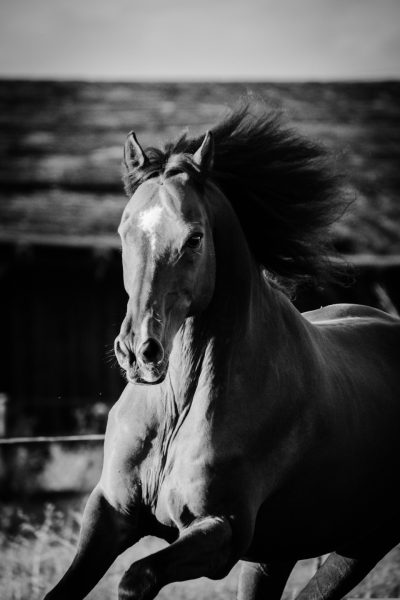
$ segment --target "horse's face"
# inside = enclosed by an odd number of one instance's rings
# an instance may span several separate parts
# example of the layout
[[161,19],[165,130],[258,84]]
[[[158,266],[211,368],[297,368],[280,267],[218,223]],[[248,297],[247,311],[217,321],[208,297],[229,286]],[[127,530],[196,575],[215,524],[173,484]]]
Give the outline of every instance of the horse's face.
[[186,174],[177,174],[160,183],[153,178],[140,185],[128,203],[123,214],[119,230],[122,242],[124,284],[129,297],[126,315],[115,343],[115,352],[120,366],[125,370],[128,381],[135,383],[159,383],[165,378],[174,337],[186,318],[206,308],[212,296],[214,288],[214,251],[212,233],[206,210],[199,193],[190,183]]

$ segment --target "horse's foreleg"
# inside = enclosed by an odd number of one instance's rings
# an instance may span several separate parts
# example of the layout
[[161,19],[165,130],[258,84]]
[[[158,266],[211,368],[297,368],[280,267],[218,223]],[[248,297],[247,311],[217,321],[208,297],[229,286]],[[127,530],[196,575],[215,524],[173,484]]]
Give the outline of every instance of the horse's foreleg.
[[280,600],[287,581],[296,561],[279,562],[281,561],[265,563],[243,561],[240,574],[237,598],[239,600]]
[[107,570],[119,554],[139,539],[137,531],[138,527],[134,516],[124,516],[114,509],[107,501],[99,488],[95,488],[88,500],[84,511],[81,530],[76,555],[70,567],[57,585],[46,595],[45,600],[79,600],[85,597]]
[[343,556],[334,552],[330,554],[326,560],[305,587],[296,598],[296,600],[338,600],[342,598],[361,582],[376,564],[390,549],[378,553],[372,551],[370,555],[365,553],[362,556],[352,557]]
[[208,517],[194,523],[184,530],[178,539],[168,547],[133,564],[126,572],[121,581],[119,589],[119,600],[151,600],[163,586],[175,581],[182,581],[203,576],[214,578],[219,578],[225,575],[234,564],[232,542],[232,530],[228,519],[221,517]]

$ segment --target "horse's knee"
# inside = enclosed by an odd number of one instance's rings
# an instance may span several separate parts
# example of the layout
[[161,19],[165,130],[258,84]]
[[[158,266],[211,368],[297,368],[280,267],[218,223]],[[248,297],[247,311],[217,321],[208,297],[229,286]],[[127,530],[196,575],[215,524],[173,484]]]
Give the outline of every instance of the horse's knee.
[[157,581],[157,576],[153,567],[144,559],[132,564],[122,577],[119,585],[118,596],[119,600],[152,600],[156,595],[160,588]]
[[295,564],[296,561],[260,563],[243,561],[241,569],[238,591],[238,600],[265,600],[266,597],[270,600],[278,600],[281,596],[288,578]]

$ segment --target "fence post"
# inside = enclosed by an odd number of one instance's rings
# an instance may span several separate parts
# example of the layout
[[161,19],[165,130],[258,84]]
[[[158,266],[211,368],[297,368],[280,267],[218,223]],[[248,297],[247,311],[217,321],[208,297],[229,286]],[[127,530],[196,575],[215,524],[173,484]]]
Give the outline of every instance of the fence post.
[[6,427],[7,409],[8,396],[4,393],[0,393],[0,438],[6,436]]

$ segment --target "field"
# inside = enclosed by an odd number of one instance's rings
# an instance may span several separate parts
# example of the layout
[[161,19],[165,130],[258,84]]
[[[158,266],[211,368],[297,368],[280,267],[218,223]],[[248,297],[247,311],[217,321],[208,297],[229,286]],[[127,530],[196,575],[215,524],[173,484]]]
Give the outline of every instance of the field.
[[[0,564],[0,597],[4,600],[41,600],[45,591],[58,581],[73,558],[84,500],[76,498],[67,502],[58,500],[53,504],[36,504],[33,511],[31,505],[17,508],[13,505],[3,505],[0,509],[0,544],[2,560]],[[206,600],[211,597],[221,600],[235,600],[240,565],[236,565],[229,575],[221,581],[212,581],[205,578],[187,582],[171,584],[163,589],[158,596],[161,600]],[[351,593],[351,598],[395,598],[400,596],[400,546],[383,559],[370,575]],[[154,538],[146,538],[120,556],[109,571],[87,598],[91,600],[109,600],[117,597],[118,582],[124,572],[132,562],[162,547],[163,543]],[[285,600],[292,600],[314,573],[318,563],[317,558],[299,562],[289,579],[284,595]]]

